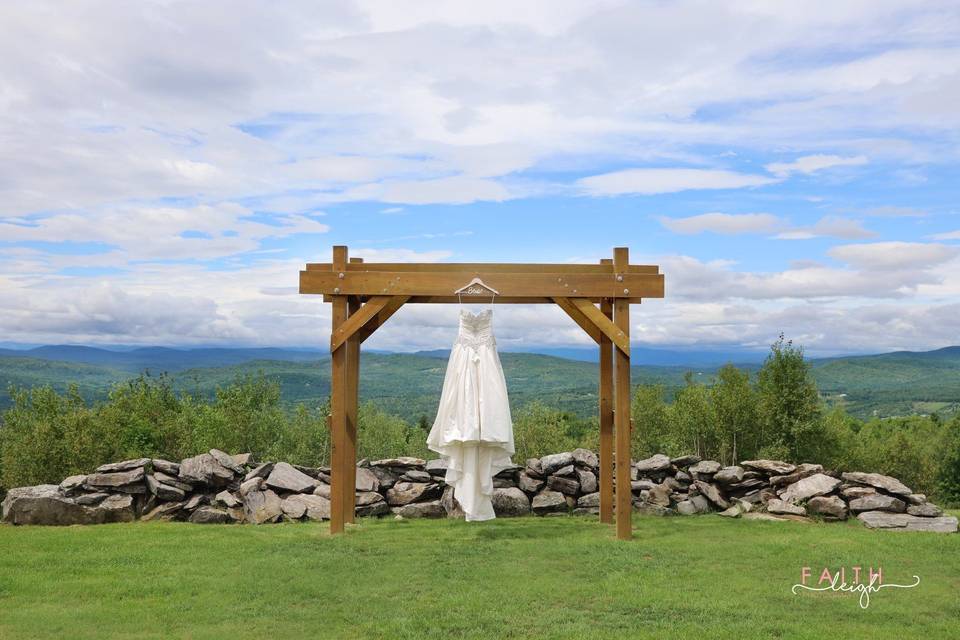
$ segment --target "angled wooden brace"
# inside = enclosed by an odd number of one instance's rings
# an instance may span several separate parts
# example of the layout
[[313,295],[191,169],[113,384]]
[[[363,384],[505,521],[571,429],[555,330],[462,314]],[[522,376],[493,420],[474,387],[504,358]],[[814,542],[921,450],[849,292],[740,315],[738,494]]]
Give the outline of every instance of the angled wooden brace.
[[629,356],[630,350],[629,336],[623,331],[610,319],[599,310],[593,303],[586,299],[578,298],[570,298],[570,302],[601,331],[607,336],[620,351]]
[[566,297],[554,297],[553,299],[556,304],[597,343],[600,343],[602,333],[598,326],[581,311],[578,307],[574,305],[571,299]]
[[409,300],[410,296],[388,296],[392,299],[359,331],[359,338],[361,343],[371,336],[380,327]]
[[349,316],[347,320],[339,325],[333,332],[331,336],[331,352],[334,352],[382,310],[391,300],[392,296],[373,296],[355,313]]

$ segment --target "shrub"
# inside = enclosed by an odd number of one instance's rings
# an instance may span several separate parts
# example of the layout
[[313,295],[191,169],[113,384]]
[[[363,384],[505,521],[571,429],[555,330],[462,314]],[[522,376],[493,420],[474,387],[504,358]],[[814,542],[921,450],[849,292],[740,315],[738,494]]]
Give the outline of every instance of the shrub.
[[568,415],[556,409],[550,408],[537,401],[523,406],[514,417],[514,437],[516,454],[512,457],[515,463],[522,464],[526,459],[574,449],[576,444],[568,433],[570,419]]

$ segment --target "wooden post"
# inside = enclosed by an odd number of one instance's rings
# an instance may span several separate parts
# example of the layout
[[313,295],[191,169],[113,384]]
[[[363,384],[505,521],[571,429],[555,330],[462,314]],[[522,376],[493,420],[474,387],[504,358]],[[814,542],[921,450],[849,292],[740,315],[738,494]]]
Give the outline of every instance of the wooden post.
[[[345,493],[347,485],[345,457],[347,446],[347,389],[348,385],[347,364],[348,345],[342,344],[331,354],[331,401],[330,405],[331,421],[331,501],[330,534],[343,533],[345,519],[344,515]],[[348,303],[346,295],[334,295],[332,303],[332,334],[348,319]],[[342,272],[346,270],[347,258],[347,246],[333,246],[332,270]]]
[[[599,346],[599,376],[599,421],[600,439],[599,464],[600,522],[614,524],[613,509],[613,485],[614,425],[613,400],[613,344],[607,336],[601,334]],[[610,298],[603,298],[600,303],[600,310],[607,317],[613,319],[613,306]],[[605,259],[601,263],[610,264],[613,260]]]
[[[357,428],[358,410],[358,398],[360,351],[360,336],[355,334],[346,342],[346,388],[345,409],[346,421],[344,455],[345,471],[345,481],[343,511],[345,523],[353,523],[355,519],[356,497]],[[348,311],[351,316],[360,310],[361,304],[359,298],[355,296],[351,296],[348,301]],[[362,258],[350,258],[350,263],[362,263]]]
[[[600,442],[599,461],[600,521],[612,524],[614,520],[613,515],[614,426],[613,393],[614,374],[613,367],[613,346],[609,338],[603,337],[600,344],[600,359],[599,416]],[[612,316],[613,307],[608,298],[601,302],[601,309],[607,316]]]
[[[617,539],[628,540],[632,538],[631,526],[632,508],[631,476],[630,471],[631,447],[631,403],[630,356],[621,349],[615,349],[615,381],[614,386],[615,412],[616,500],[616,519]],[[628,341],[630,328],[629,309],[629,301],[624,298],[616,298],[613,303],[614,321],[617,327],[626,334]],[[629,260],[628,249],[623,247],[614,248],[614,272],[619,274],[626,270]]]

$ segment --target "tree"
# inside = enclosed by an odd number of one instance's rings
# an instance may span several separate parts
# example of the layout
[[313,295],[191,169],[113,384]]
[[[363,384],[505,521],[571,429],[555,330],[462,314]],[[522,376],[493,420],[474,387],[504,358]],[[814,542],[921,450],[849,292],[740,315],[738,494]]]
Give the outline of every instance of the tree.
[[945,427],[940,445],[941,457],[939,468],[939,494],[945,502],[951,505],[960,505],[960,415],[956,415]]
[[717,435],[720,439],[720,460],[727,464],[735,464],[745,452],[749,458],[756,450],[750,447],[755,445],[757,422],[757,411],[755,395],[750,385],[748,372],[729,364],[719,370],[710,394],[715,415]]
[[635,390],[631,406],[631,419],[633,423],[631,438],[632,455],[639,458],[646,457],[656,453],[671,451],[675,445],[676,438],[672,436],[668,408],[664,400],[664,389],[662,385],[638,385]]
[[807,447],[815,441],[821,428],[821,400],[808,363],[804,360],[803,349],[795,346],[781,334],[777,342],[771,345],[771,351],[758,374],[759,416],[759,438],[758,447],[783,446],[794,460],[799,461],[808,453]]
[[575,445],[568,433],[568,419],[564,413],[556,409],[549,408],[537,400],[521,408],[514,417],[515,461],[521,462],[529,458],[570,450]]
[[677,392],[670,414],[674,442],[673,453],[692,453],[704,457],[717,457],[719,450],[716,423],[716,415],[710,400],[710,391],[705,385],[694,380],[694,373],[688,372],[685,376],[686,386]]

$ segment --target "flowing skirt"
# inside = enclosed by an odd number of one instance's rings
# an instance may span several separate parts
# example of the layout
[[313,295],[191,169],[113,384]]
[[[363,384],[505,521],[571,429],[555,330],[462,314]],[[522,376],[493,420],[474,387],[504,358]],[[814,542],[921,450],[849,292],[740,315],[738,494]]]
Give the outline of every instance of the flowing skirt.
[[450,355],[436,419],[427,440],[428,448],[440,454],[448,463],[445,482],[454,488],[454,496],[464,510],[466,519],[472,521],[488,520],[495,517],[492,504],[493,476],[512,465],[511,456],[515,453],[512,422],[505,380],[499,358],[493,343],[474,346],[455,343]]

